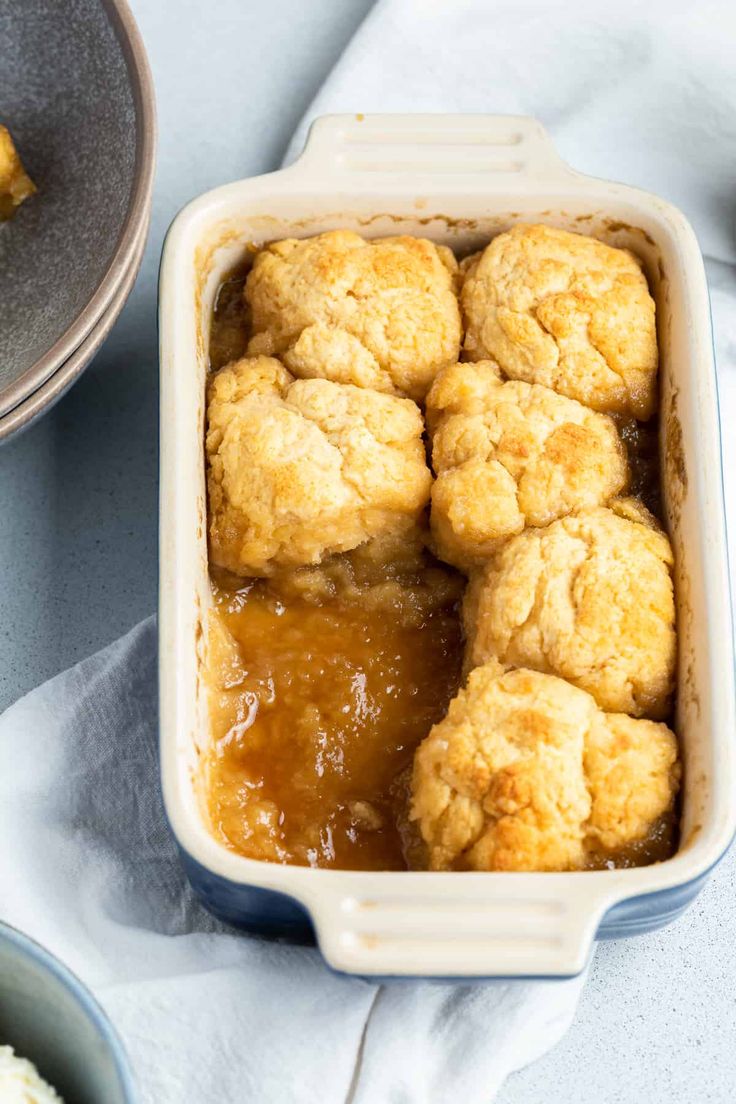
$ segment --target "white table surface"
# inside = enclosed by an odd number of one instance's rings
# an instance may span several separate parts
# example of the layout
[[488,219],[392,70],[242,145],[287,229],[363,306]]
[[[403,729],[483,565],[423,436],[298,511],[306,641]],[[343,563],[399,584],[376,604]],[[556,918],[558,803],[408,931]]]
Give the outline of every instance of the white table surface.
[[[115,638],[154,609],[156,600],[157,412],[156,278],[162,237],[175,212],[192,196],[219,183],[275,168],[297,121],[370,4],[368,0],[133,0],[156,81],[160,135],[151,235],[137,285],[109,340],[81,381],[42,422],[0,450],[0,709],[50,676]],[[511,1077],[498,1098],[501,1104],[691,1104],[725,1104],[736,1098],[736,900],[733,858],[725,862],[688,914],[674,927],[652,936],[600,945],[573,1029],[556,1049],[533,1066]]]

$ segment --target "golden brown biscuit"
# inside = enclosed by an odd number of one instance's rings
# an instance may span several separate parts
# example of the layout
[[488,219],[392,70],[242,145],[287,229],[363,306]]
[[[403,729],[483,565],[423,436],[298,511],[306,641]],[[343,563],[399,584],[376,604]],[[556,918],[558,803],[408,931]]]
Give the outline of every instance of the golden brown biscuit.
[[646,421],[656,409],[657,344],[654,303],[638,260],[628,251],[609,247],[596,239],[545,226],[521,224],[495,238],[475,262],[468,266],[461,296],[466,327],[465,350],[470,359],[496,358],[507,377],[545,385],[598,411],[633,415]]
[[8,129],[0,124],[0,221],[6,220],[12,216],[17,208],[27,198],[36,192],[36,187],[25,170]]
[[430,869],[464,868],[482,870],[562,870],[582,867],[584,860],[584,825],[590,813],[590,799],[583,776],[584,738],[597,709],[591,697],[559,679],[526,670],[504,672],[498,664],[489,664],[472,671],[465,686],[451,703],[446,717],[434,727],[416,752],[412,785],[412,818],[417,820],[428,848]]
[[426,465],[422,436],[423,424],[420,411],[411,401],[324,380],[295,380],[276,359],[260,357],[242,359],[214,375],[209,387],[207,450],[211,561],[241,575],[270,575],[277,567],[318,563],[326,554],[351,549],[371,538],[412,531],[430,494],[431,476]]
[[453,364],[438,375],[427,397],[427,420],[433,428],[432,460],[437,477],[432,492],[431,522],[436,548],[440,557],[466,570],[484,563],[502,541],[529,526],[543,526],[576,510],[605,504],[625,487],[630,476],[624,447],[613,420],[541,385],[515,381],[502,382],[495,361]]
[[500,368],[494,360],[482,360],[475,362],[455,362],[439,372],[427,396],[425,418],[428,430],[432,436],[442,421],[453,415],[483,415],[488,402],[504,378]]
[[585,743],[584,767],[592,802],[591,814],[587,827],[587,843],[590,848],[610,852],[628,847],[646,838],[659,819],[672,814],[681,774],[676,737],[666,725],[645,720],[635,720],[622,714],[600,714],[595,719]]
[[248,348],[249,354],[278,355],[295,375],[304,378],[322,378],[422,400],[438,369],[458,358],[461,336],[460,315],[454,285],[458,267],[450,250],[423,239],[405,236],[367,241],[352,231],[333,231],[303,240],[289,239],[266,246],[257,256],[246,283],[245,295],[251,309],[253,335]]
[[508,541],[469,585],[464,608],[470,667],[494,658],[504,663],[559,675],[592,694],[605,710],[658,719],[668,715],[673,687],[676,646],[671,547],[665,534],[655,527],[646,511],[640,510],[641,522],[620,516],[615,509],[600,507],[563,518],[542,529],[528,529]]
[[446,717],[434,727],[416,752],[412,780],[411,818],[418,823],[427,851],[427,864],[434,870],[540,871],[580,869],[599,859],[602,847],[612,860],[648,836],[662,816],[671,814],[679,782],[676,737],[665,725],[601,712],[590,695],[559,678],[524,669],[506,670],[493,661],[472,671],[465,686],[451,703]]

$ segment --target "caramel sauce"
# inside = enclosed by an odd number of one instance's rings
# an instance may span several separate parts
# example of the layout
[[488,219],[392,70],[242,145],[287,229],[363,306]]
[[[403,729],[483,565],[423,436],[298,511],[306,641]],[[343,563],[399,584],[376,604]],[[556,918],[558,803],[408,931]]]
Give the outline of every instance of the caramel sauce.
[[210,713],[214,745],[209,766],[208,806],[213,831],[226,845],[249,857],[285,863],[356,870],[406,870],[411,844],[406,823],[406,773],[417,745],[444,714],[459,684],[462,647],[458,608],[462,580],[429,560],[417,573],[393,575],[377,568],[370,579],[361,579],[350,557],[338,557],[324,569],[296,572],[280,581],[212,579],[215,610],[210,639]]
[[625,848],[620,848],[613,852],[603,850],[589,852],[585,866],[587,870],[622,869],[649,865],[671,858],[676,851],[679,838],[678,816],[675,810],[655,820],[646,836]]
[[246,277],[252,263],[250,254],[247,259],[231,272],[220,285],[216,294],[210,331],[209,353],[210,369],[215,372],[227,364],[245,355],[248,338],[249,324],[247,308],[243,294]]
[[631,482],[627,493],[641,499],[646,507],[659,519],[663,519],[663,508],[661,488],[658,433],[659,429],[658,418],[654,417],[644,424],[632,418],[613,416],[627,451],[627,455],[631,472]]

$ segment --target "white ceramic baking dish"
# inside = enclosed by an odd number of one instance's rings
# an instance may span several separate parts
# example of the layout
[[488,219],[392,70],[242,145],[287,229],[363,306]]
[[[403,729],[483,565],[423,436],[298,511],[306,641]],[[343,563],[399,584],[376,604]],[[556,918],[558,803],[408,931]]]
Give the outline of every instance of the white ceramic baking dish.
[[[331,116],[315,122],[302,158],[284,171],[223,186],[193,201],[177,216],[164,247],[160,288],[161,389],[160,681],[162,778],[167,813],[194,886],[214,913],[249,929],[300,934],[311,927],[330,967],[360,975],[462,977],[573,975],[585,965],[594,938],[644,932],[672,920],[691,901],[735,834],[733,654],[716,386],[705,271],[694,233],[680,212],[652,194],[576,174],[560,160],[539,123],[527,118],[486,116]],[[662,392],[661,417],[666,510],[675,549],[679,640],[679,697],[677,722],[685,764],[681,847],[674,859],[640,869],[563,874],[361,873],[306,869],[251,861],[226,850],[207,831],[201,803],[200,764],[208,739],[202,668],[209,601],[203,447],[204,394],[209,320],[217,284],[243,253],[245,244],[347,226],[369,236],[405,233],[424,235],[467,253],[516,221],[540,221],[584,232],[633,249],[645,262],[658,305]]]

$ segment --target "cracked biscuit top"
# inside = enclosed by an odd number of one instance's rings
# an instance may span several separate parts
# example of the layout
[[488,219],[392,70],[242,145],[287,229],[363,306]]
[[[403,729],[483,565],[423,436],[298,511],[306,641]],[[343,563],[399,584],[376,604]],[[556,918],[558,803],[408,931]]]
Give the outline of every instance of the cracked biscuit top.
[[465,686],[452,701],[445,719],[435,725],[416,753],[413,772],[411,817],[417,822],[427,850],[429,867],[434,870],[527,871],[575,870],[599,863],[602,849],[611,857],[646,840],[661,818],[671,815],[679,782],[676,737],[665,725],[602,713],[590,695],[559,678],[524,669],[506,671],[493,661],[472,671]]
[[427,397],[427,421],[433,430],[432,459],[437,478],[432,489],[431,523],[436,549],[440,557],[466,570],[484,563],[502,541],[528,526],[543,526],[576,510],[605,504],[628,484],[629,473],[625,450],[613,420],[541,385],[516,380],[503,382],[495,361],[453,364],[438,375]]
[[458,267],[452,252],[425,239],[403,236],[368,241],[352,231],[330,231],[305,240],[288,239],[268,245],[258,253],[246,283],[245,296],[251,312],[252,337],[248,347],[249,354],[278,355],[294,375],[303,378],[324,378],[422,401],[438,370],[458,359],[461,336],[460,312],[454,288]]
[[610,247],[594,238],[545,226],[521,224],[495,238],[482,253],[467,263],[461,298],[466,327],[465,350],[471,360],[495,358],[508,377],[546,385],[601,412],[630,415],[646,421],[656,410],[657,343],[654,302],[638,260],[627,250]]
[[658,720],[668,716],[674,684],[676,646],[671,547],[668,539],[645,509],[630,498],[560,519],[543,529],[528,529],[507,541],[470,583],[463,607],[468,642],[467,659],[470,667],[494,658],[506,665],[524,666],[561,676],[591,694],[603,709]]
[[208,420],[206,444],[210,514],[210,554],[213,563],[241,575],[267,576],[280,567],[318,563],[326,554],[352,549],[371,538],[386,538],[412,531],[429,497],[431,481],[422,440],[423,422],[419,408],[411,401],[322,379],[296,380],[275,358],[245,358],[224,368],[209,381]]

